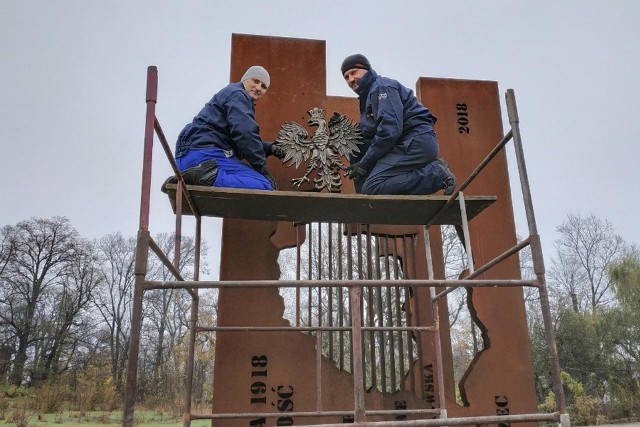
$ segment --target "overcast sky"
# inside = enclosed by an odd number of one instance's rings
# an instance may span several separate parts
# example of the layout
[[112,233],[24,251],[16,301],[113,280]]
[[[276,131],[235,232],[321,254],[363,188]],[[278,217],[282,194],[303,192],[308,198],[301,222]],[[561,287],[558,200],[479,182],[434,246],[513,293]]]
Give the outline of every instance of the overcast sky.
[[[0,0],[0,138],[2,150],[0,173],[0,227],[35,217],[67,216],[82,236],[93,239],[116,231],[133,237],[138,229],[144,125],[146,68],[155,64],[159,71],[159,97],[156,114],[172,146],[178,133],[213,94],[229,82],[231,33],[239,33],[325,40],[327,49],[327,94],[353,97],[337,70],[345,56],[357,52],[365,54],[379,73],[394,78],[413,89],[419,76],[498,81],[502,97],[509,87],[515,90],[535,212],[547,260],[552,256],[556,230],[569,213],[593,214],[612,223],[617,233],[629,243],[640,243],[638,178],[640,77],[640,1],[352,1],[182,1]],[[171,170],[156,143],[150,232],[172,232],[174,219],[167,199],[158,189]],[[203,233],[217,252],[219,220],[205,218]],[[519,234],[526,235],[524,214],[518,204],[516,218]],[[192,234],[192,222],[185,222],[185,233]]]

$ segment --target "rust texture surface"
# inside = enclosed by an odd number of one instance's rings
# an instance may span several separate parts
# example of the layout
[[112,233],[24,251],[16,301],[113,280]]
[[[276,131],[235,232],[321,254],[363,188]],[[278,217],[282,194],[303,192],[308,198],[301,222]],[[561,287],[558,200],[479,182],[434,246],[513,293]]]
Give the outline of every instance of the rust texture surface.
[[[213,413],[244,412],[275,412],[279,410],[316,411],[316,386],[317,382],[315,338],[297,332],[264,332],[257,334],[217,333],[214,373]],[[274,140],[282,123],[290,120],[307,121],[307,109],[325,106],[325,43],[321,41],[242,35],[232,35],[231,81],[237,81],[250,65],[262,65],[270,72],[271,85],[265,97],[257,104],[256,113],[263,140]],[[291,225],[283,223],[227,219],[223,224],[220,278],[226,280],[278,279],[280,274],[277,261],[278,249],[270,239],[279,226],[278,235],[273,238],[282,246],[293,246]],[[276,289],[256,290],[239,290],[221,289],[219,299],[218,325],[223,326],[252,325],[289,325],[283,318],[284,303]],[[334,371],[325,361],[321,373],[325,387],[331,386],[333,393],[326,392],[322,403],[325,408],[350,409],[353,401],[353,389],[349,374]],[[291,190],[291,180],[299,173],[295,169],[282,166],[276,159],[269,158],[269,168],[281,190]],[[249,425],[251,420],[237,421],[216,421],[216,425]],[[276,419],[269,419],[265,425],[276,425]],[[340,418],[334,416],[333,422],[341,422]]]
[[[485,332],[484,350],[477,355],[461,383],[461,393],[469,406],[448,405],[452,416],[480,415],[493,412],[498,414],[536,412],[535,392],[522,288],[477,288],[473,291],[472,302],[478,327]],[[424,78],[419,78],[417,92],[423,104],[427,105],[438,118],[436,129],[440,143],[441,152],[460,181],[469,175],[503,137],[498,86],[496,82]],[[492,194],[497,195],[497,202],[469,224],[475,266],[482,265],[517,243],[505,150],[502,151],[464,192],[469,195]],[[520,279],[518,257],[512,257],[485,273],[484,278]]]
[[[251,332],[219,332],[216,336],[212,409],[214,413],[277,413],[283,417],[278,425],[287,425],[286,411],[353,411],[353,377],[326,359],[317,362],[315,337],[299,332]],[[476,289],[472,296],[478,320],[491,340],[469,370],[464,382],[464,394],[469,406],[465,408],[455,405],[452,361],[445,298],[439,304],[444,364],[444,379],[449,416],[535,411],[535,398],[522,293],[521,289]],[[325,41],[233,34],[230,81],[237,81],[250,65],[263,65],[271,74],[271,87],[255,109],[263,140],[273,141],[284,121],[306,122],[309,108],[326,108],[327,116],[336,110],[358,122],[357,100],[353,98],[326,96]],[[441,144],[441,151],[460,180],[465,178],[502,136],[501,114],[496,83],[421,78],[416,92],[439,119],[436,128]],[[293,223],[284,221],[262,221],[226,218],[223,222],[220,280],[259,280],[280,278],[278,256],[281,249],[292,247],[305,236],[296,233]],[[515,230],[505,158],[500,156],[465,194],[475,195],[485,203],[477,212],[484,211],[470,223],[476,265],[482,264],[515,243]],[[277,289],[222,289],[219,294],[218,326],[290,326],[284,316],[285,304]],[[416,340],[425,356],[422,365],[416,364],[404,380],[424,385],[418,396],[403,392],[392,394],[372,392],[366,394],[366,408],[392,410],[401,400],[409,410],[438,406],[433,375],[434,339],[423,333]],[[405,225],[371,227],[371,233],[387,236],[388,246],[402,258],[403,265],[413,265],[404,272],[410,278],[427,278],[422,227]],[[428,326],[432,325],[428,291],[421,288],[404,307],[411,312],[413,324]],[[292,191],[291,179],[301,174],[299,170],[284,167],[278,159],[270,158],[267,162],[280,190]],[[430,231],[436,280],[444,277],[439,229],[433,226]],[[486,277],[512,279],[520,277],[517,258],[488,272]],[[216,426],[277,425],[276,417],[264,421],[257,419],[215,421]],[[458,134],[458,104],[467,104],[470,135]],[[307,423],[342,423],[342,416],[295,420]],[[415,236],[415,246],[406,254],[407,248],[394,234]],[[254,198],[253,209],[263,209],[270,204],[267,196]],[[353,193],[353,185],[346,179],[341,193]],[[305,190],[313,190],[312,181]],[[367,417],[372,422],[381,417]]]

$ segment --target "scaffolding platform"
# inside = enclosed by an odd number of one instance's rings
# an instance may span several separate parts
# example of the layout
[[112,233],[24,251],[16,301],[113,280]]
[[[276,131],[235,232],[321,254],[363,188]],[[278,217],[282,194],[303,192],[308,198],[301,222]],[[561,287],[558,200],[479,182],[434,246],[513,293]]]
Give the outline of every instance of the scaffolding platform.
[[[184,361],[183,427],[190,427],[193,420],[207,419],[216,425],[284,425],[338,427],[347,422],[370,427],[485,425],[507,425],[518,423],[557,423],[562,427],[571,427],[565,399],[546,282],[542,250],[533,209],[513,89],[505,93],[510,129],[491,150],[484,158],[450,196],[369,195],[304,191],[263,191],[195,186],[186,186],[155,113],[157,98],[157,68],[150,66],[147,78],[146,113],[140,218],[135,261],[135,286],[131,307],[131,326],[122,427],[134,427],[145,292],[151,290],[185,289],[191,297],[187,355]],[[547,347],[551,387],[556,399],[553,413],[537,413],[535,406],[518,401],[517,380],[502,387],[493,401],[479,402],[464,411],[454,404],[453,373],[444,369],[451,366],[450,349],[443,349],[440,336],[449,334],[446,297],[452,290],[527,286],[537,288]],[[286,237],[296,241],[296,280],[275,280],[275,244],[266,241],[266,228],[259,224],[231,224],[230,241],[240,247],[256,237],[245,229],[261,229],[265,253],[236,252],[260,261],[265,274],[226,274],[222,280],[200,281],[203,216],[246,220],[295,222],[295,231]],[[494,225],[514,214],[509,209],[507,185],[494,195],[466,195],[467,186],[497,157],[506,174],[505,144],[513,141],[529,235],[514,246],[511,234],[497,244],[493,227],[469,231],[468,222],[488,209]],[[298,297],[294,307],[296,326],[285,326],[279,311],[267,322],[260,311],[251,322],[199,323],[200,289],[238,288],[225,294],[225,304],[245,309],[246,294],[239,289],[272,289],[259,295],[256,305],[269,306],[271,295],[280,311],[283,301],[276,288],[308,289],[305,306]],[[204,332],[215,334],[214,344],[231,350],[221,354],[234,368],[222,384],[244,385],[244,403],[211,400],[211,412],[195,411],[193,397],[197,335]],[[149,232],[153,143],[156,134],[180,184],[166,184],[165,190],[177,219],[172,261]],[[429,226],[453,224],[464,248],[463,261],[469,274],[460,279],[436,279]],[[182,215],[194,215],[195,225],[192,281],[181,275]],[[536,280],[522,280],[511,257],[529,246]],[[175,280],[150,280],[149,255],[154,253]],[[267,350],[281,357],[269,357],[269,372],[280,372],[270,382],[286,378],[283,394],[269,395],[273,382],[267,384]],[[421,233],[393,230],[391,234],[372,232],[368,225],[405,226],[424,225]],[[494,317],[506,324],[501,337],[509,340],[518,318]],[[501,311],[507,300],[521,305],[521,294],[514,292],[496,294],[492,288],[491,295],[507,296],[499,301]],[[512,263],[492,277],[478,277],[509,258]],[[329,256],[303,258],[299,236],[305,238],[309,254],[326,252]],[[287,400],[286,409],[268,407],[268,398]],[[503,356],[491,358],[486,366],[492,369],[506,363]],[[449,118],[466,120],[467,103]],[[241,343],[261,339],[258,353]],[[493,315],[492,300],[485,298],[484,314]],[[305,377],[281,369],[285,366],[292,370],[305,368]],[[477,247],[485,253],[474,261],[472,249]],[[286,338],[274,340],[268,333],[286,333]],[[296,411],[291,400],[294,384],[296,391]],[[488,182],[476,188],[496,189]],[[507,378],[495,376],[495,382],[507,383]],[[244,269],[242,257],[233,266]],[[230,332],[250,335],[235,339]],[[300,274],[302,264],[307,265],[308,274]],[[505,272],[513,273],[514,279],[504,279]],[[519,355],[529,351],[528,346],[521,346]],[[353,232],[350,225],[366,225]],[[492,244],[491,251],[479,239]],[[486,369],[480,375],[495,375]],[[240,359],[238,349],[248,358]],[[491,131],[498,137],[502,129]],[[525,372],[513,365],[514,372]]]
[[[255,220],[306,222],[332,222],[374,224],[413,225],[425,224],[444,207],[433,223],[440,225],[462,225],[461,209],[459,203],[452,203],[445,207],[450,197],[437,195],[421,196],[371,195],[291,191],[269,191],[249,190],[195,186],[187,186],[196,209],[201,216]],[[465,196],[466,217],[470,220],[482,212],[497,200],[496,196]],[[176,196],[177,184],[167,184],[166,188],[173,211],[176,212]],[[186,215],[193,215],[190,206],[183,197],[182,202],[182,212]]]

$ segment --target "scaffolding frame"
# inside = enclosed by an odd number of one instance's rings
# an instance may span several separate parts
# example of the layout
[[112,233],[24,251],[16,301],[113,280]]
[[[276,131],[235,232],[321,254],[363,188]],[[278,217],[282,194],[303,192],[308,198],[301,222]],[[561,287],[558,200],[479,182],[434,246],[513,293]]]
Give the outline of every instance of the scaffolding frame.
[[[144,291],[155,289],[185,289],[192,297],[184,399],[183,426],[190,426],[192,420],[207,419],[275,418],[283,413],[248,413],[192,414],[192,390],[196,334],[203,332],[314,331],[319,344],[323,333],[333,331],[349,331],[351,335],[351,346],[354,401],[353,411],[324,411],[321,407],[321,380],[318,374],[317,411],[285,413],[292,417],[352,416],[355,426],[387,427],[498,424],[526,422],[557,422],[563,427],[571,427],[560,376],[560,369],[549,303],[541,243],[536,222],[519,126],[519,120],[513,88],[505,93],[510,129],[507,133],[433,216],[423,223],[428,279],[401,279],[393,281],[393,286],[425,287],[429,288],[433,327],[362,326],[361,297],[364,288],[374,289],[389,286],[389,281],[383,279],[303,280],[199,281],[202,218],[174,159],[169,145],[155,113],[157,100],[158,74],[155,65],[147,68],[146,107],[140,212],[135,259],[135,283],[122,426],[129,427],[134,426],[134,414]],[[556,398],[556,407],[553,413],[539,413],[461,417],[451,418],[447,416],[439,325],[438,300],[459,287],[488,287],[534,287],[538,289],[547,345],[553,392]],[[276,288],[339,287],[348,289],[350,298],[350,326],[300,326],[299,321],[291,327],[203,327],[198,325],[199,296],[198,290],[204,288]],[[429,332],[434,336],[436,363],[434,374],[438,380],[437,394],[440,407],[435,409],[394,410],[366,410],[364,397],[362,333],[385,330],[397,330]],[[514,144],[518,171],[529,233],[528,237],[479,268],[474,269],[465,204],[464,191],[476,177],[511,140]],[[152,158],[154,135],[158,137],[178,181],[176,192],[174,261],[170,261],[150,235],[149,228]],[[459,203],[469,276],[458,280],[436,280],[434,276],[429,231],[444,211],[455,203]],[[476,277],[528,246],[530,246],[536,280],[483,280]],[[194,280],[186,282],[178,270],[182,229],[183,197],[195,219],[195,247]],[[146,281],[147,264],[150,249],[175,277],[174,281]],[[367,421],[367,415],[411,415],[434,414],[439,418],[396,421]],[[317,370],[322,362],[321,346],[317,344]],[[314,424],[320,427],[337,427],[344,424]],[[436,287],[445,288],[437,294]]]

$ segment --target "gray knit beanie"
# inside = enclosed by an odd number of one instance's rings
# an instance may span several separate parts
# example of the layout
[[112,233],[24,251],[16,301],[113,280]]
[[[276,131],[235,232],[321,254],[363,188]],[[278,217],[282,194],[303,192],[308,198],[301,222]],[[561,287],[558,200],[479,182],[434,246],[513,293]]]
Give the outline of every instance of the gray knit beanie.
[[240,81],[242,82],[249,78],[258,78],[262,80],[268,88],[270,85],[270,78],[269,74],[265,68],[261,66],[255,65],[247,69],[247,70],[242,77]]

